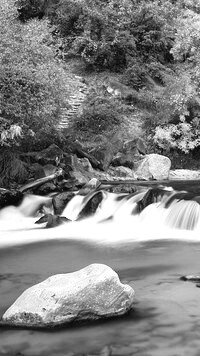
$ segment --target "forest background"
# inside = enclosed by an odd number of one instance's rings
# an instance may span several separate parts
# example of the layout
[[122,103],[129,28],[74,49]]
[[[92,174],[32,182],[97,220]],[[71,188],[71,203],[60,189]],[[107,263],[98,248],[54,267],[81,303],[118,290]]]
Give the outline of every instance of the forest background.
[[[94,147],[109,144],[116,151],[127,141],[142,136],[149,153],[155,152],[167,155],[183,165],[194,159],[194,166],[199,167],[198,159],[200,142],[200,0],[155,0],[151,1],[141,0],[19,0],[0,0],[0,138],[1,152],[12,150],[26,152],[45,148],[53,142],[62,147],[67,140],[78,140],[90,150]],[[68,115],[71,109],[70,99],[73,85],[81,79],[87,88],[80,110]],[[67,124],[62,126],[63,115],[67,117]]]

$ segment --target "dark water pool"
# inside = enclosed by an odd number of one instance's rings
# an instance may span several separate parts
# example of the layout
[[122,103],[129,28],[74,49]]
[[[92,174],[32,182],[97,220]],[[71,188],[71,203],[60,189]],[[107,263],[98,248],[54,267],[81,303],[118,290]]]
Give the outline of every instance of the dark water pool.
[[134,307],[128,315],[120,318],[87,324],[78,324],[55,331],[43,331],[19,329],[0,328],[0,356],[61,356],[84,355],[93,356],[97,355],[104,356],[114,355],[119,356],[131,355],[146,356],[195,356],[200,355],[200,289],[193,283],[180,281],[180,276],[187,274],[200,274],[200,244],[191,244],[179,242],[164,241],[144,243],[130,246],[102,247],[89,244],[71,241],[53,241],[1,250],[0,254],[0,317],[16,298],[28,287],[41,281],[52,274],[72,272],[94,262],[105,263],[117,271],[122,281],[128,283],[136,290],[136,302]]

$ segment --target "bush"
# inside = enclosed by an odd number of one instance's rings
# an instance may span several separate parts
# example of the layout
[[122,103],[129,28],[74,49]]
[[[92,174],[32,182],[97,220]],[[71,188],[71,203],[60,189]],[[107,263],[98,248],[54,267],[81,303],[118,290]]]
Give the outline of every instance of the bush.
[[133,65],[132,61],[136,59],[148,64],[154,60],[163,63],[170,62],[174,59],[170,51],[172,45],[175,29],[175,21],[178,7],[169,1],[161,1],[157,0],[151,1],[111,0],[103,1],[97,0],[93,1],[89,0],[76,1],[68,0],[61,0],[58,5],[56,11],[56,15],[53,19],[53,23],[57,26],[58,30],[63,38],[64,54],[71,55],[80,56],[86,63],[94,68],[103,69],[108,68],[113,71],[119,71],[122,69]]
[[52,40],[51,29],[47,20],[40,20],[35,19],[23,24],[18,21],[14,4],[14,0],[2,0],[0,4],[0,64],[1,68],[0,75],[0,114],[1,118],[0,122],[1,136],[0,145],[7,145],[16,144],[16,140],[19,142],[28,141],[30,137],[35,136],[35,142],[42,133],[46,133],[56,129],[56,126],[60,119],[60,108],[66,103],[66,90],[64,83],[65,73],[61,65],[55,58],[54,48],[51,46]]
[[190,123],[182,122],[176,125],[172,124],[173,125],[168,125],[164,127],[158,126],[156,129],[154,137],[154,142],[158,147],[168,153],[171,149],[180,151],[187,154],[191,151],[200,146],[200,119],[196,118]]
[[91,93],[86,102],[82,112],[75,120],[73,124],[73,129],[83,135],[87,135],[88,137],[101,134],[100,135],[108,131],[108,132],[116,128],[120,123],[120,105],[118,100],[108,98],[104,96],[97,96],[93,93]]

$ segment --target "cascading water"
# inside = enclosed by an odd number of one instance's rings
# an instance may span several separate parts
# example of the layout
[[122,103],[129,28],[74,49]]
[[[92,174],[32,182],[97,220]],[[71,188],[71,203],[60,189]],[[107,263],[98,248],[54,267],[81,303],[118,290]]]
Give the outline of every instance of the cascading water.
[[[149,189],[142,189],[138,192],[130,195],[118,194],[102,192],[102,199],[94,215],[80,221],[76,221],[86,205],[94,196],[96,192],[91,193],[87,196],[76,195],[67,205],[61,215],[72,221],[50,230],[44,230],[45,225],[36,225],[34,224],[38,217],[34,215],[41,205],[45,206],[45,210],[52,213],[53,208],[51,203],[52,199],[48,197],[30,196],[25,197],[24,200],[19,207],[8,207],[0,211],[0,229],[1,233],[0,246],[24,244],[45,240],[62,239],[68,239],[73,238],[77,240],[87,240],[94,243],[115,244],[127,242],[144,241],[162,239],[166,239],[189,240],[198,241],[200,207],[198,202],[194,200],[187,200],[187,195],[185,191],[183,198],[178,200],[176,192],[161,188],[156,191]],[[27,235],[27,229],[30,231]],[[33,230],[37,229],[37,233]]]
[[43,214],[53,214],[52,198],[48,197],[26,196],[20,207],[8,207],[0,211],[0,318],[6,310],[25,289],[55,274],[72,272],[92,263],[105,263],[117,271],[121,280],[134,288],[137,300],[132,311],[122,318],[89,325],[78,325],[49,333],[48,331],[7,329],[0,326],[0,356],[22,355],[27,356],[76,356],[80,355],[145,356],[170,356],[197,355],[200,348],[199,333],[200,307],[199,309],[200,289],[189,283],[180,281],[180,276],[187,274],[200,274],[200,217],[199,195],[184,191],[178,192],[168,188],[159,187],[151,189],[141,188],[134,194],[116,194],[103,191],[95,191],[85,196],[76,194],[63,210],[62,216],[72,220],[54,228],[46,228],[46,223],[34,224]]

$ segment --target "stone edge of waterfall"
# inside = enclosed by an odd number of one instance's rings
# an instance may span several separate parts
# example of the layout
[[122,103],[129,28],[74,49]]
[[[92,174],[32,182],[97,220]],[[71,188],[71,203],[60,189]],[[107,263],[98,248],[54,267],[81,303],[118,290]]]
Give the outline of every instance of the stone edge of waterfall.
[[122,316],[128,313],[132,309],[135,299],[135,293],[132,287],[129,285],[121,283],[118,274],[111,268],[104,264],[94,263],[74,272],[64,274],[54,275],[39,283],[25,290],[5,312],[0,322],[0,326],[10,327],[33,328],[43,329],[48,328],[64,327],[68,325],[85,322],[93,322]]

